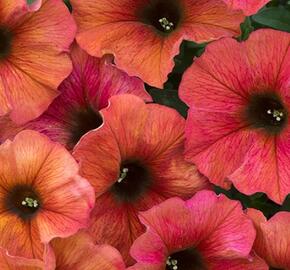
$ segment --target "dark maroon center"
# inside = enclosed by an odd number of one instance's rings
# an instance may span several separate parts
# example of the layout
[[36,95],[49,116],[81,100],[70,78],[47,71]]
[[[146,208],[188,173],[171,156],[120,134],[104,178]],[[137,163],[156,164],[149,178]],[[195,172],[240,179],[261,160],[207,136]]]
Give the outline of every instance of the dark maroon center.
[[166,270],[207,270],[208,268],[203,260],[203,259],[200,253],[194,248],[188,248],[188,249],[177,252],[170,255],[167,259],[166,266]]
[[133,202],[140,198],[149,188],[152,182],[151,177],[148,166],[137,160],[127,160],[122,163],[120,167],[120,173],[119,177],[115,183],[111,188],[111,191],[119,201],[126,202]]
[[137,15],[143,23],[151,25],[155,27],[159,32],[164,34],[168,34],[178,27],[182,18],[183,12],[180,4],[178,0],[152,0],[145,5]]
[[17,215],[24,220],[30,219],[37,214],[41,206],[41,202],[40,198],[34,188],[28,185],[17,185],[9,192],[6,198],[5,203],[6,209],[11,212]]
[[260,128],[264,129],[267,133],[272,134],[279,134],[284,128],[287,124],[288,120],[288,112],[280,97],[274,92],[268,91],[270,92],[259,93],[252,95],[249,100],[249,104],[246,110],[246,121],[254,128]]
[[68,147],[71,149],[77,144],[82,136],[88,132],[92,130],[97,128],[102,125],[103,121],[102,117],[99,112],[94,110],[94,109],[89,106],[86,107],[75,111],[70,114],[69,124],[69,128],[70,138],[68,143]]
[[0,60],[5,58],[9,55],[11,51],[12,39],[12,34],[7,27],[1,26],[0,27]]
[[284,269],[280,268],[270,267],[269,270],[282,270]]

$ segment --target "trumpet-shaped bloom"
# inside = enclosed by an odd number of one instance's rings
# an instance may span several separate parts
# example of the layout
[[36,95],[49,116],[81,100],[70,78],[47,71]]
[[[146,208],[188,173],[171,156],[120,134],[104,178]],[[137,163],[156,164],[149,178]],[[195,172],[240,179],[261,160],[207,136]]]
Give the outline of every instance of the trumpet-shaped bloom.
[[248,215],[253,221],[257,231],[257,235],[256,239],[254,243],[254,249],[257,254],[266,261],[270,268],[271,269],[283,269],[287,270],[290,269],[290,227],[289,229],[290,221],[290,212],[279,212],[267,221],[263,214],[259,211],[254,209],[248,209]]
[[[73,14],[78,24],[77,43],[91,55],[99,57],[106,53],[114,54],[116,64],[132,75],[136,75],[151,85],[162,87],[174,65],[173,57],[178,53],[180,44],[184,38],[198,42],[203,42],[215,40],[227,36],[238,36],[240,32],[240,23],[244,20],[245,16],[241,10],[235,11],[231,10],[223,0],[102,0],[98,1],[92,0],[83,1],[71,0],[73,8]],[[256,9],[262,7],[258,5]]]
[[50,240],[56,237],[67,237],[75,233],[81,228],[85,228],[88,224],[90,212],[94,205],[94,194],[93,189],[87,181],[78,175],[78,165],[69,153],[61,146],[52,142],[45,136],[33,131],[21,131],[12,142],[8,140],[0,146],[0,242],[1,256],[7,256],[7,261],[34,260],[41,261],[50,252],[46,245]]
[[70,237],[64,239],[58,238],[52,241],[52,246],[55,253],[56,259],[56,269],[67,270],[125,270],[125,265],[121,256],[119,252],[114,248],[110,246],[106,245],[95,245],[92,240],[91,237],[83,232],[80,232]]
[[41,6],[41,1],[38,0],[28,5],[26,0],[11,0],[7,1],[1,1],[0,6],[0,116],[8,114],[12,120],[19,124],[24,123],[37,117],[44,111],[58,94],[57,88],[62,81],[69,75],[72,69],[71,62],[67,54],[70,45],[75,37],[76,27],[73,19],[62,0],[43,0]]
[[172,198],[156,206],[145,212],[141,212],[139,216],[141,221],[147,228],[146,232],[135,241],[130,252],[132,257],[138,262],[127,270],[208,270],[210,269],[215,270],[229,269],[234,270],[268,270],[267,265],[259,258],[251,253],[252,246],[255,239],[255,230],[251,221],[242,210],[242,208],[239,202],[230,200],[223,195],[219,196],[210,191],[200,191],[192,198],[187,201],[177,198]]
[[187,139],[185,149],[186,159],[191,161],[197,165],[200,171],[208,177],[212,183],[228,189],[232,182],[238,190],[248,195],[258,192],[265,192],[271,200],[281,204],[290,191],[289,171],[290,155],[290,127],[289,123],[290,101],[289,97],[290,87],[290,51],[289,47],[290,37],[289,33],[265,29],[254,32],[247,41],[240,43],[232,39],[226,38],[211,44],[207,48],[205,53],[186,71],[180,86],[180,96],[191,107],[186,128],[186,135]]
[[195,166],[183,160],[184,130],[185,120],[174,110],[157,104],[146,104],[138,97],[131,95],[120,95],[110,98],[110,106],[100,111],[105,121],[103,126],[84,135],[73,151],[73,155],[80,164],[80,174],[92,183],[96,193],[96,205],[91,215],[92,219],[89,230],[97,244],[107,243],[117,248],[122,254],[127,264],[132,262],[129,255],[129,249],[134,240],[145,230],[137,216],[138,211],[146,210],[169,197],[178,196],[185,198],[189,198],[198,190],[208,187],[208,181],[198,173]]
[[0,125],[1,129],[0,142],[8,138],[12,138],[22,129],[31,129],[36,130],[48,136],[49,138],[66,146],[67,149],[71,150],[83,135],[89,131],[98,127],[103,123],[102,118],[98,111],[108,105],[108,100],[111,96],[119,94],[128,93],[134,94],[142,98],[147,101],[151,101],[150,95],[145,91],[143,82],[139,78],[129,76],[124,72],[116,68],[111,62],[112,59],[108,56],[101,58],[95,58],[88,55],[75,44],[72,47],[71,55],[73,64],[73,73],[58,87],[61,94],[54,100],[45,113],[35,120],[22,126],[19,126],[10,121],[7,117],[0,119]]

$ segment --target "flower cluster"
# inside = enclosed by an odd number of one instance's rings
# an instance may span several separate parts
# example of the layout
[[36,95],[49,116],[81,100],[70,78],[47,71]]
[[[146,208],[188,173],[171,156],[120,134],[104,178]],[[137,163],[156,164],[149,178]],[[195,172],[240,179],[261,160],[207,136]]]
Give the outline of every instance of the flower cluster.
[[[290,33],[269,29],[262,29],[252,32],[248,39],[241,41],[241,25],[247,17],[257,13],[270,0],[70,0],[71,13],[63,0],[0,0],[0,270],[247,270],[290,269],[290,213],[282,210],[270,216],[241,202],[219,193],[217,187],[225,193],[234,186],[239,192],[249,196],[262,193],[278,205],[282,205],[290,191]],[[173,108],[158,104],[145,85],[162,88],[174,66],[174,58],[178,53],[183,40],[206,45],[205,51],[184,73],[178,91],[180,98],[189,108],[186,120]]]

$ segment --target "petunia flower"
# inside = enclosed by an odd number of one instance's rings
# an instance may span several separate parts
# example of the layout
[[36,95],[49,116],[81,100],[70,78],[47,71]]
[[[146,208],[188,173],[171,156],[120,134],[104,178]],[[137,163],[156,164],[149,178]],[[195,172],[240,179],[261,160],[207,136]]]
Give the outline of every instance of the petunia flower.
[[81,228],[85,228],[88,224],[90,212],[94,205],[94,191],[87,181],[78,175],[78,165],[66,149],[58,144],[51,142],[47,137],[36,132],[27,130],[20,132],[15,138],[13,142],[8,140],[0,146],[0,243],[1,255],[8,256],[8,261],[34,260],[42,261],[46,256],[50,258],[51,251],[46,244],[56,237],[67,237],[75,233]]
[[92,220],[89,230],[97,244],[108,244],[117,248],[123,256],[126,263],[131,264],[132,260],[129,255],[129,249],[134,240],[143,232],[144,228],[138,220],[137,213],[150,208],[154,205],[170,197],[177,196],[184,198],[189,198],[198,190],[209,187],[207,180],[199,174],[195,166],[183,160],[184,130],[185,120],[174,110],[157,104],[146,104],[138,97],[131,95],[120,95],[111,97],[109,106],[101,111],[104,121],[103,126],[84,135],[73,151],[73,155],[80,164],[80,174],[87,179],[95,187],[96,199],[96,205],[91,216]]
[[35,120],[22,126],[19,126],[10,121],[7,117],[0,119],[0,142],[8,138],[12,138],[21,130],[26,128],[36,130],[48,136],[49,138],[66,146],[70,151],[74,146],[85,133],[100,126],[103,122],[99,110],[107,106],[109,98],[113,95],[127,93],[131,93],[137,95],[147,101],[151,101],[150,95],[145,91],[144,84],[141,80],[135,77],[130,77],[124,72],[115,67],[111,62],[111,58],[108,56],[101,58],[90,57],[75,44],[72,47],[71,55],[73,63],[73,72],[58,88],[61,93],[41,116]]
[[53,240],[51,244],[55,253],[56,259],[56,269],[65,270],[125,270],[125,265],[121,256],[119,252],[114,248],[110,246],[106,245],[95,245],[89,235],[83,232],[80,232],[68,238],[58,238]]
[[186,202],[179,198],[171,198],[145,212],[141,212],[139,216],[141,221],[147,228],[146,232],[135,241],[130,252],[132,257],[138,262],[133,266],[127,270],[219,270],[225,269],[238,270],[268,270],[267,265],[258,257],[251,253],[252,246],[255,239],[255,230],[251,221],[242,210],[240,202],[230,200],[223,195],[219,196],[210,191],[200,191]]
[[254,249],[259,256],[265,260],[268,264],[271,270],[286,270],[290,269],[290,227],[289,229],[290,221],[290,212],[279,212],[267,221],[262,212],[254,209],[248,209],[247,212],[248,216],[252,219],[257,231],[257,235],[254,244]]
[[[178,54],[179,47],[183,39],[187,39],[200,43],[214,40],[224,37],[238,36],[240,32],[240,24],[246,18],[241,10],[233,11],[227,6],[223,0],[101,0],[97,1],[93,0],[82,1],[76,0],[71,0],[73,8],[73,15],[77,22],[78,27],[77,40],[78,44],[91,55],[99,57],[107,53],[114,53],[116,65],[130,74],[141,78],[149,84],[161,88],[174,64],[173,57]],[[258,5],[254,7],[258,9],[262,6]]]
[[290,192],[289,171],[290,155],[290,127],[289,123],[290,101],[289,97],[290,87],[290,51],[289,47],[290,33],[263,29],[254,32],[247,41],[240,43],[233,39],[226,38],[209,45],[203,55],[186,71],[180,86],[180,96],[190,107],[186,130],[187,139],[185,149],[186,159],[196,164],[201,172],[208,177],[211,182],[224,188],[229,188],[232,182],[239,191],[249,195],[258,192],[265,192],[270,199],[280,204]]
[[256,1],[250,0],[222,0],[226,3],[227,3],[230,8],[236,10],[243,10],[244,14],[248,16],[255,14],[258,10],[269,2],[271,1],[269,0],[254,0]]
[[70,73],[72,69],[71,62],[67,54],[70,45],[75,37],[76,27],[73,19],[62,0],[43,0],[41,6],[41,1],[37,0],[28,4],[26,0],[11,0],[7,1],[1,1],[0,6],[0,112],[0,116],[9,114],[12,120],[19,124],[24,123],[37,117],[44,111],[58,94],[57,87]]

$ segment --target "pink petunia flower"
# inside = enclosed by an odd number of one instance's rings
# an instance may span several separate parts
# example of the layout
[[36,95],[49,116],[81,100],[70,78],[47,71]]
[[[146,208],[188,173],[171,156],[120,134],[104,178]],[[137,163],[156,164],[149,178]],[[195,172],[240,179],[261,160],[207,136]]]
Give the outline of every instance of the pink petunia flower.
[[177,196],[184,198],[190,198],[196,191],[208,187],[208,181],[197,172],[196,167],[183,160],[184,130],[185,120],[174,110],[157,104],[146,104],[138,97],[131,95],[119,95],[111,98],[109,106],[101,111],[104,121],[103,126],[84,135],[73,151],[73,155],[80,164],[80,174],[87,179],[94,186],[96,194],[96,205],[91,215],[92,219],[89,230],[97,244],[107,243],[117,248],[122,254],[126,263],[131,264],[132,260],[129,255],[129,249],[134,240],[143,232],[144,228],[138,219],[137,213],[150,208],[154,205],[170,197]]
[[90,213],[94,205],[94,194],[93,189],[86,180],[78,176],[78,165],[69,153],[61,146],[52,142],[45,136],[33,131],[21,131],[12,142],[8,140],[0,146],[0,254],[0,260],[3,265],[3,255],[7,262],[14,261],[18,263],[33,260],[39,264],[46,257],[50,259],[51,251],[46,244],[56,237],[67,237],[75,233],[81,228],[87,227]]
[[134,94],[142,98],[146,101],[151,101],[150,95],[145,91],[144,84],[140,79],[134,77],[130,77],[124,72],[116,68],[111,62],[110,57],[106,56],[102,58],[95,58],[88,55],[74,44],[71,51],[71,55],[73,63],[73,73],[60,85],[59,90],[61,93],[53,102],[44,114],[37,119],[23,126],[19,126],[10,121],[7,117],[0,119],[0,125],[1,129],[0,136],[0,142],[8,138],[13,138],[21,129],[31,129],[36,130],[46,135],[51,139],[64,145],[67,149],[71,150],[83,135],[89,131],[98,127],[103,123],[102,118],[98,111],[107,106],[109,98],[114,95],[126,93]]
[[26,0],[9,0],[0,2],[0,38],[1,42],[0,47],[0,116],[8,114],[12,120],[19,124],[22,124],[35,118],[45,111],[54,98],[60,93],[56,89],[62,81],[69,75],[72,69],[71,62],[67,53],[76,33],[76,27],[73,19],[62,0],[43,0],[41,6],[41,1],[37,0],[28,5]]
[[232,182],[238,190],[248,195],[258,192],[265,192],[271,200],[281,204],[290,191],[290,166],[290,127],[289,123],[290,101],[290,51],[289,47],[290,33],[263,29],[254,32],[247,41],[239,43],[233,39],[226,38],[211,44],[207,48],[205,53],[186,71],[180,86],[180,96],[191,107],[186,128],[186,159],[196,164],[201,172],[209,178],[211,182],[224,188],[229,188]]
[[[114,54],[117,65],[132,75],[138,76],[148,83],[161,88],[174,64],[173,57],[178,54],[179,47],[183,39],[192,40],[199,43],[215,40],[224,37],[238,36],[240,32],[240,24],[246,18],[242,11],[232,11],[223,0],[101,0],[97,1],[93,0],[82,1],[76,0],[71,0],[73,8],[73,15],[78,23],[77,43],[91,55],[99,57],[106,53]],[[255,6],[257,10],[262,6],[261,5]]]
[[258,255],[266,261],[272,270],[289,270],[290,268],[290,212],[279,212],[267,221],[262,212],[254,209],[248,209],[247,211],[248,215],[253,221],[257,231],[257,235],[254,244],[254,249]]
[[139,216],[140,220],[147,228],[146,232],[135,241],[130,252],[132,257],[138,262],[133,266],[127,270],[219,270],[225,269],[238,270],[268,270],[267,265],[258,257],[250,253],[255,239],[255,230],[250,219],[245,215],[239,202],[230,200],[223,195],[219,196],[210,191],[200,191],[192,198],[187,201],[177,198],[172,198],[156,206],[145,212],[141,212]]

